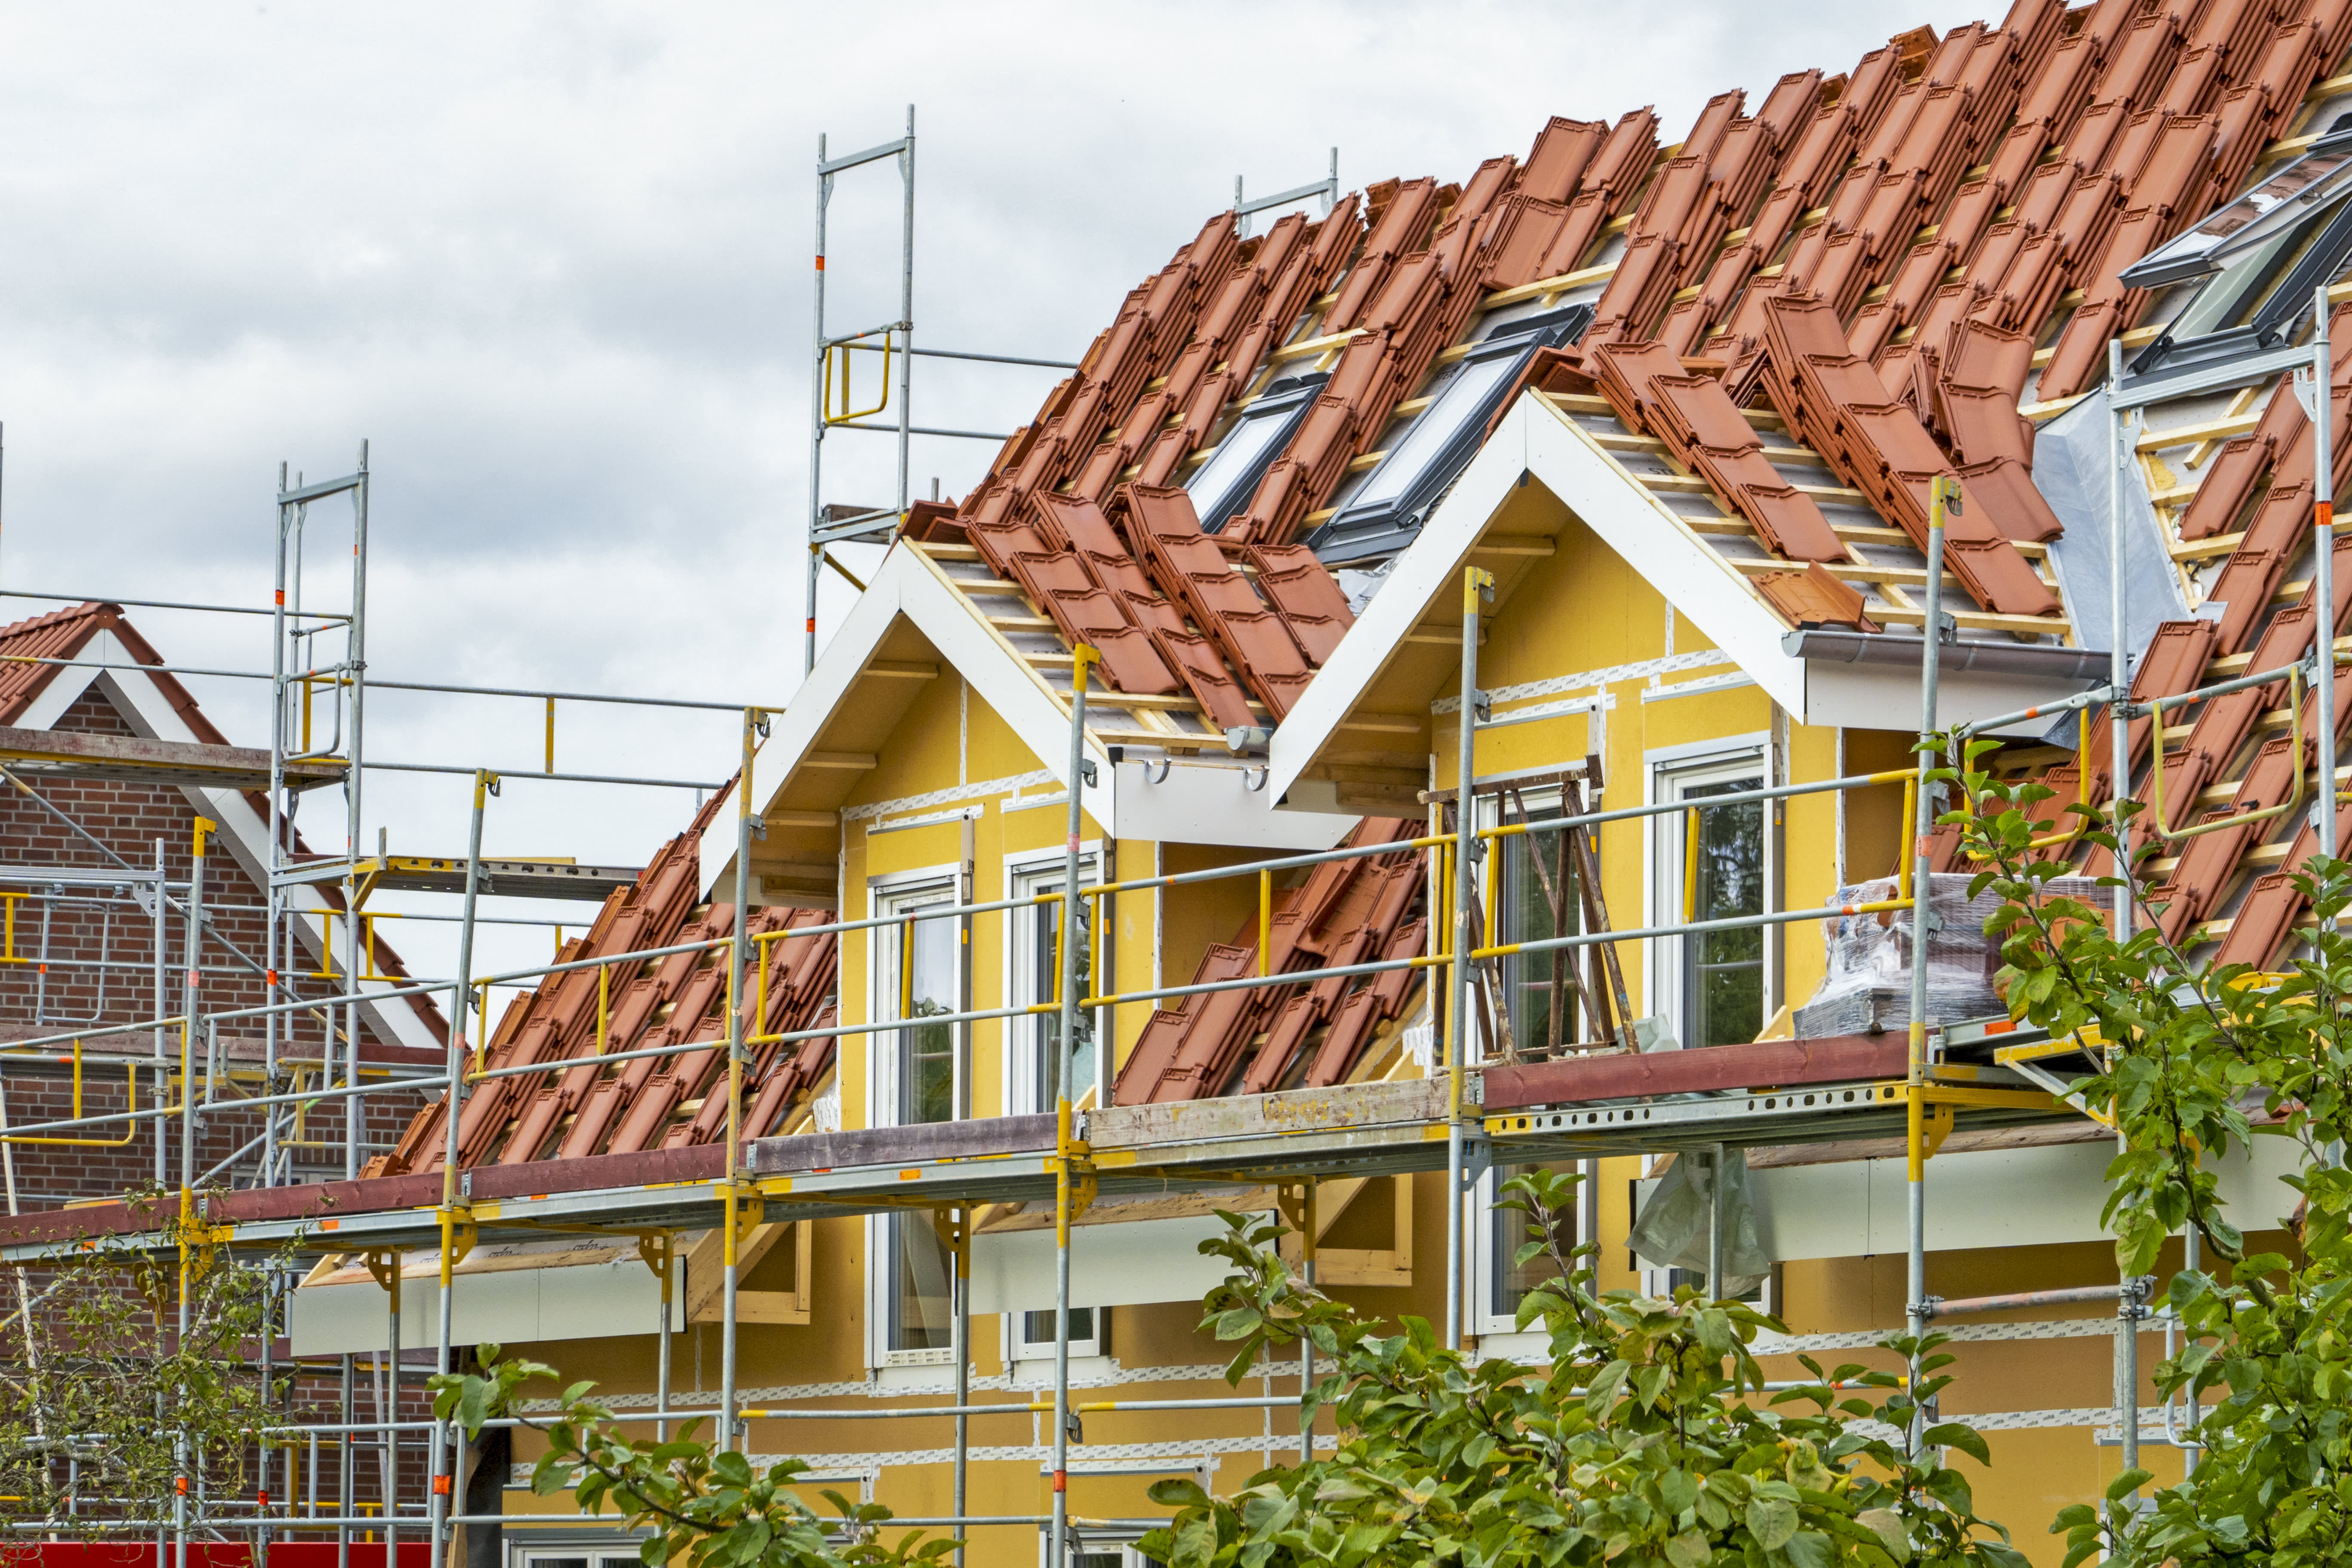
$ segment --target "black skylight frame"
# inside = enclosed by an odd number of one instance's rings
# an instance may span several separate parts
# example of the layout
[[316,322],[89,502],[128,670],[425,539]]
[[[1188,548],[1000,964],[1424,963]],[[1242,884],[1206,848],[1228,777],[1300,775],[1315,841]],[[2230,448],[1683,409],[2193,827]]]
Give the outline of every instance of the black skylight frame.
[[1415,420],[1347,503],[1306,542],[1327,564],[1355,563],[1395,554],[1417,537],[1429,514],[1478,450],[1490,420],[1537,351],[1576,342],[1593,321],[1594,307],[1587,301],[1500,324],[1466,354],[1433,403]]
[[[2134,379],[2171,376],[2206,369],[2278,346],[2298,329],[2316,289],[2352,264],[2352,115],[2342,116],[2305,154],[2120,274],[2119,281],[2130,288],[2158,288],[2203,279],[2164,331],[2131,363]],[[2182,335],[2183,327],[2197,316],[2236,323]]]
[[[1317,373],[1276,381],[1243,410],[1208,458],[1185,483],[1205,534],[1218,534],[1246,508],[1270,467],[1289,444],[1329,376]],[[1221,456],[1229,452],[1244,460],[1220,464]],[[1214,485],[1213,494],[1196,488],[1205,482]]]

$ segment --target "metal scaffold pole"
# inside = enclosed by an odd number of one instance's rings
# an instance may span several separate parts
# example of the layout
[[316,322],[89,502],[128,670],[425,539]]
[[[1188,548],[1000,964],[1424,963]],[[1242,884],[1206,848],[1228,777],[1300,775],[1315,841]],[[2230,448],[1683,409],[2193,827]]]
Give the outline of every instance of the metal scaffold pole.
[[[198,1220],[194,1194],[196,1147],[194,1029],[199,998],[206,835],[216,828],[211,821],[199,816],[195,820],[192,842],[193,856],[188,897],[182,1023],[179,1111],[181,1126],[178,1255],[178,1344],[185,1346],[192,1328],[192,1240]],[[187,1568],[193,1452],[184,1408],[174,1412],[175,1474],[173,1514],[176,1568]],[[187,1391],[179,1390],[184,1405]]]
[[2333,510],[2332,353],[2328,289],[2323,283],[2315,291],[2309,411],[2314,440],[2315,471],[2313,592],[2318,647],[2325,650],[2318,658],[2313,693],[2319,783],[2314,821],[2318,854],[2332,858],[2338,852],[2335,673],[2335,612],[2333,581]]
[[[159,837],[154,842],[155,861],[152,915],[152,983],[155,1026],[151,1045],[155,1064],[156,1105],[158,1110],[168,1104],[169,1065],[166,1029],[162,1020],[170,1016],[168,965],[168,925],[166,840]],[[168,1122],[157,1119],[153,1175],[159,1190],[168,1184]]]
[[[1948,476],[1937,478],[1931,485],[1925,585],[1920,717],[1914,803],[1911,891],[1912,936],[1906,1091],[1907,1228],[1906,1316],[1908,1332],[1916,1338],[1927,1332],[1929,1315],[1926,1275],[1925,1190],[1928,1011],[1927,952],[1935,925],[1932,892],[1931,835],[1937,814],[1928,774],[1935,767],[1940,648],[1945,628],[1941,602],[1947,516],[1959,510],[1959,483]],[[1910,1436],[1915,1447],[1925,1429],[1924,1415],[1915,1411]],[[1916,1387],[1920,1364],[1915,1353],[1909,1370]]]
[[750,707],[743,711],[739,775],[733,920],[729,952],[727,1063],[722,1258],[723,1279],[721,1443],[727,1451],[740,1448],[738,1415],[738,1339],[739,1254],[742,1233],[741,1135],[741,1098],[746,1049],[744,1018],[751,896],[750,849],[758,818],[751,805],[756,749],[767,723],[764,710]]
[[1464,1114],[1465,1061],[1471,1043],[1467,1019],[1476,854],[1481,845],[1475,832],[1475,732],[1481,693],[1477,687],[1477,651],[1481,603],[1494,594],[1493,574],[1472,566],[1465,569],[1455,821],[1453,848],[1451,963],[1448,973],[1449,995],[1445,1021],[1448,1077],[1445,1344],[1457,1351],[1462,1347],[1464,1310],[1463,1207],[1465,1200]]
[[[481,847],[488,798],[498,790],[498,776],[481,770],[475,776],[446,1076],[445,1140],[441,1201],[436,1371],[443,1375],[452,1372],[454,1268],[473,1234],[469,1211],[459,1204],[460,1128],[470,1016],[471,972],[481,870]],[[435,1417],[428,1459],[428,1536],[431,1568],[439,1568],[446,1560],[445,1519],[462,1510],[447,1505],[464,1481],[463,1450],[450,1451],[452,1434],[461,1445],[463,1428]],[[487,1007],[479,1026],[487,1039]],[[398,1419],[396,1402],[391,1419]]]
[[[813,315],[814,352],[813,364],[806,549],[803,676],[813,668],[817,653],[817,592],[829,541],[887,536],[906,516],[911,498],[911,405],[913,238],[915,205],[915,105],[908,105],[905,134],[897,141],[836,158],[829,156],[828,139],[821,133],[818,143]],[[835,175],[886,158],[895,162],[902,180],[901,213],[900,305],[897,320],[835,340],[827,336],[825,316],[828,207]],[[823,447],[827,430],[835,426],[894,433],[897,445],[895,509],[866,511],[843,520],[828,521],[822,499]],[[883,402],[866,410],[854,409],[849,393],[849,363],[853,350],[877,347],[866,340],[878,337],[883,363]],[[888,406],[893,357],[898,380],[896,426],[864,422]],[[840,412],[834,410],[830,377],[832,359],[839,350],[843,382]],[[947,358],[991,357],[950,353]],[[926,435],[980,433],[926,431]]]
[[900,156],[903,203],[901,272],[899,423],[898,442],[897,512],[902,521],[909,507],[911,412],[913,230],[915,205],[915,106],[909,103],[907,110],[904,151]]
[[2110,405],[2110,466],[2108,493],[2108,546],[2110,582],[2110,790],[2113,831],[2117,844],[2116,885],[2113,893],[2115,935],[2118,942],[2128,938],[2132,929],[2128,822],[2125,807],[2133,782],[2126,700],[2130,682],[2127,603],[2123,579],[2125,472],[2133,457],[2129,437],[2129,407],[2122,401],[2123,353],[2120,340],[2109,341],[2106,393]]
[[[351,697],[348,753],[352,763],[345,776],[347,823],[344,885],[345,987],[356,997],[362,972],[358,910],[360,896],[357,865],[362,835],[362,770],[365,658],[364,650],[369,484],[369,443],[362,441],[352,484],[354,515],[351,606],[345,657]],[[363,1102],[354,1095],[345,1113],[346,1179],[356,1179],[360,1173],[366,1117]],[[347,1086],[356,1091],[362,1081],[360,1009],[355,1000],[345,1006]]]
[[[268,799],[268,847],[265,856],[264,1002],[272,1005],[287,999],[280,972],[284,894],[278,878],[286,864],[285,842],[289,837],[286,816],[287,700],[287,640],[289,535],[299,509],[283,499],[288,488],[288,465],[280,462],[272,631],[272,681],[270,777]],[[275,1048],[282,1021],[274,1012],[265,1019],[265,1049],[274,1068]],[[266,1142],[263,1185],[274,1184],[275,1138]],[[266,1112],[267,1125],[274,1131],[277,1117],[275,1110]],[[290,1018],[283,1023],[290,1038],[293,1026]],[[266,1092],[276,1092],[274,1072]],[[159,881],[157,892],[160,910],[163,892]],[[159,996],[158,1016],[165,1011]]]
[[1072,1089],[1081,1001],[1078,929],[1084,784],[1088,763],[1085,754],[1087,671],[1101,656],[1089,645],[1078,644],[1074,652],[1067,779],[1068,809],[1060,910],[1059,1028],[1055,1047],[1056,1183],[1055,1332],[1052,1466],[1052,1536],[1048,1568],[1067,1568],[1067,1468],[1070,1431],[1069,1361],[1071,1235],[1078,1145],[1074,1137]]
[[817,533],[822,517],[822,459],[826,424],[825,366],[830,349],[825,341],[826,225],[833,174],[827,171],[827,136],[820,132],[817,150],[818,173],[816,199],[813,304],[814,353],[812,364],[807,558],[805,576],[803,677],[812,671],[817,649],[817,596],[823,551]]

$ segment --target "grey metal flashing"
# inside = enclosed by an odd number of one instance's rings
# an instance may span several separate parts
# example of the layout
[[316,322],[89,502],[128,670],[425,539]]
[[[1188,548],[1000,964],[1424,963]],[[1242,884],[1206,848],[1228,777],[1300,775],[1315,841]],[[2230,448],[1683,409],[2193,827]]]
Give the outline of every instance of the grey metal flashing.
[[[2076,681],[2087,687],[2104,679],[2111,655],[2105,651],[2072,647],[1985,641],[1948,641],[1940,646],[1937,663],[1945,669]],[[1893,634],[1869,634],[1832,628],[1808,627],[1785,634],[1781,645],[1790,657],[1814,662],[1886,665],[1916,669],[1921,665],[1924,638]]]

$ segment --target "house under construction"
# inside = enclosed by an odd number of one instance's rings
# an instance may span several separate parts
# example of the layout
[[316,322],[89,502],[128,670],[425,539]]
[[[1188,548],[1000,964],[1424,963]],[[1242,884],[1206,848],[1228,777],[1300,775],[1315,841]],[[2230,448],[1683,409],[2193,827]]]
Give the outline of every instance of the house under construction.
[[[810,501],[811,580],[842,540],[889,544],[789,705],[742,710],[739,768],[640,868],[483,860],[482,822],[530,805],[473,764],[472,853],[394,857],[362,800],[365,476],[278,489],[280,560],[313,510],[352,502],[356,575],[330,615],[274,608],[268,749],[231,748],[114,606],[89,605],[7,629],[7,898],[12,1262],[182,1245],[136,1205],[63,1203],[155,1172],[232,1257],[293,1258],[281,1346],[320,1390],[268,1436],[262,1486],[133,1524],[142,1539],[367,1543],[572,1568],[635,1560],[625,1531],[515,1487],[539,1440],[524,1425],[467,1447],[423,1414],[421,1379],[490,1340],[597,1382],[626,1422],[706,1428],[963,1540],[967,1562],[1109,1567],[1154,1521],[1153,1479],[1196,1473],[1216,1489],[1339,1439],[1296,1420],[1307,1363],[1265,1363],[1235,1390],[1198,1317],[1219,1210],[1282,1215],[1297,1266],[1369,1313],[1423,1315],[1479,1356],[1539,1360],[1498,1185],[1518,1168],[1575,1164],[1601,1287],[1747,1295],[1787,1325],[1757,1348],[1776,1379],[1811,1352],[1900,1369],[1879,1338],[1932,1322],[1958,1342],[1946,1410],[1990,1436],[1978,1507],[2046,1553],[2034,1526],[2135,1462],[2168,1479],[2196,1456],[2196,1409],[2158,1403],[2145,1373],[2174,1332],[2100,1230],[2112,1132],[2066,1100],[2087,1047],[2011,1026],[1920,742],[1954,725],[2001,741],[1995,769],[2053,784],[2043,847],[2105,874],[2062,805],[2145,801],[2163,929],[2191,952],[2277,968],[2310,921],[2290,875],[2352,828],[2326,808],[2352,694],[2333,671],[2352,596],[2330,510],[2348,476],[2352,268],[2352,0],[2021,0],[1998,23],[1901,34],[1852,63],[1714,98],[1691,127],[1555,118],[1475,170],[1303,187],[1213,216],[1143,282],[961,501],[908,498],[913,322],[815,341],[812,449],[879,429],[900,445],[897,507]],[[482,894],[603,900],[551,963],[497,973],[472,962]],[[462,932],[455,973],[408,977],[368,922],[376,888],[442,892]],[[2231,1166],[2223,1191],[2257,1232],[2294,1205],[2283,1154]],[[913,121],[901,140],[819,163],[819,186],[894,163],[913,204]],[[301,795],[331,784],[348,816],[315,853],[292,830]],[[898,367],[882,409],[842,402],[859,353]],[[120,1167],[28,1151],[55,1138],[126,1140]],[[190,858],[200,815],[244,880]]]

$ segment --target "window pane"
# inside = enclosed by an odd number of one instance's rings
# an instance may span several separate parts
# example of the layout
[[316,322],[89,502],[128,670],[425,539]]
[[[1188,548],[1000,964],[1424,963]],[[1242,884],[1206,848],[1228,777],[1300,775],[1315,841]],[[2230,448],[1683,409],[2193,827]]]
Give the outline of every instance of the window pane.
[[1319,374],[1277,381],[1242,414],[1202,466],[1185,484],[1204,533],[1217,533],[1248,500],[1281,447],[1306,415],[1328,375]]
[[[898,926],[899,954],[910,968],[900,975],[901,991],[890,1016],[917,1018],[954,1013],[959,986],[957,969],[957,921],[937,918]],[[899,1122],[905,1124],[947,1121],[954,1117],[954,1025],[939,1024],[896,1031],[899,1068]]]
[[[1055,1313],[1051,1310],[1024,1312],[1022,1330],[1024,1349],[1045,1346],[1049,1352],[1055,1342]],[[1091,1341],[1094,1337],[1092,1309],[1072,1306],[1069,1315],[1069,1337],[1074,1343]]]
[[[1543,1282],[1561,1277],[1561,1269],[1549,1252],[1538,1252],[1523,1265],[1515,1261],[1519,1248],[1532,1238],[1533,1216],[1520,1210],[1496,1206],[1490,1211],[1490,1311],[1498,1317],[1513,1314],[1526,1296]],[[1557,1224],[1551,1238],[1560,1254],[1570,1254],[1579,1243],[1577,1212],[1573,1207],[1555,1216]],[[1544,1168],[1524,1164],[1498,1168],[1496,1173],[1496,1194],[1510,1178]]]
[[1432,405],[1396,445],[1367,484],[1347,500],[1350,510],[1396,499],[1436,458],[1469,418],[1479,411],[1486,397],[1518,371],[1526,356],[1516,353],[1471,362],[1452,378]]
[[944,1350],[952,1348],[951,1254],[927,1216],[894,1215],[887,1219],[892,1264],[888,1305],[890,1310],[890,1348],[894,1350]]
[[[1762,914],[1765,854],[1763,802],[1748,802],[1731,805],[1700,808],[1684,817],[1685,894],[1690,920],[1701,921]],[[1752,1040],[1762,1026],[1764,934],[1760,927],[1692,935],[1684,939],[1686,1047],[1702,1047]],[[1689,788],[1684,797],[1692,800],[1761,787],[1761,778],[1750,777]]]
[[[1580,886],[1565,833],[1503,838],[1498,939],[1505,942],[1538,941],[1582,931]],[[1503,971],[1513,1039],[1522,1052],[1537,1052],[1580,1042],[1581,1034],[1570,967],[1584,957],[1579,949],[1507,957]],[[1539,822],[1557,818],[1561,813],[1556,805],[1528,807],[1529,819]],[[1506,813],[1506,821],[1519,820],[1514,809]],[[1553,1037],[1554,1016],[1559,1020],[1558,1040]]]
[[[1057,994],[1061,916],[1060,904],[1039,905],[1033,913],[1031,1003],[1049,1001]],[[1059,1099],[1061,1019],[1057,1012],[1035,1016],[1035,1108],[1040,1110],[1053,1110]],[[1076,1100],[1096,1079],[1094,1014],[1080,1010],[1070,1098]],[[1092,974],[1091,900],[1081,900],[1076,918],[1076,973],[1082,996]],[[1036,890],[1058,890],[1058,880]]]

